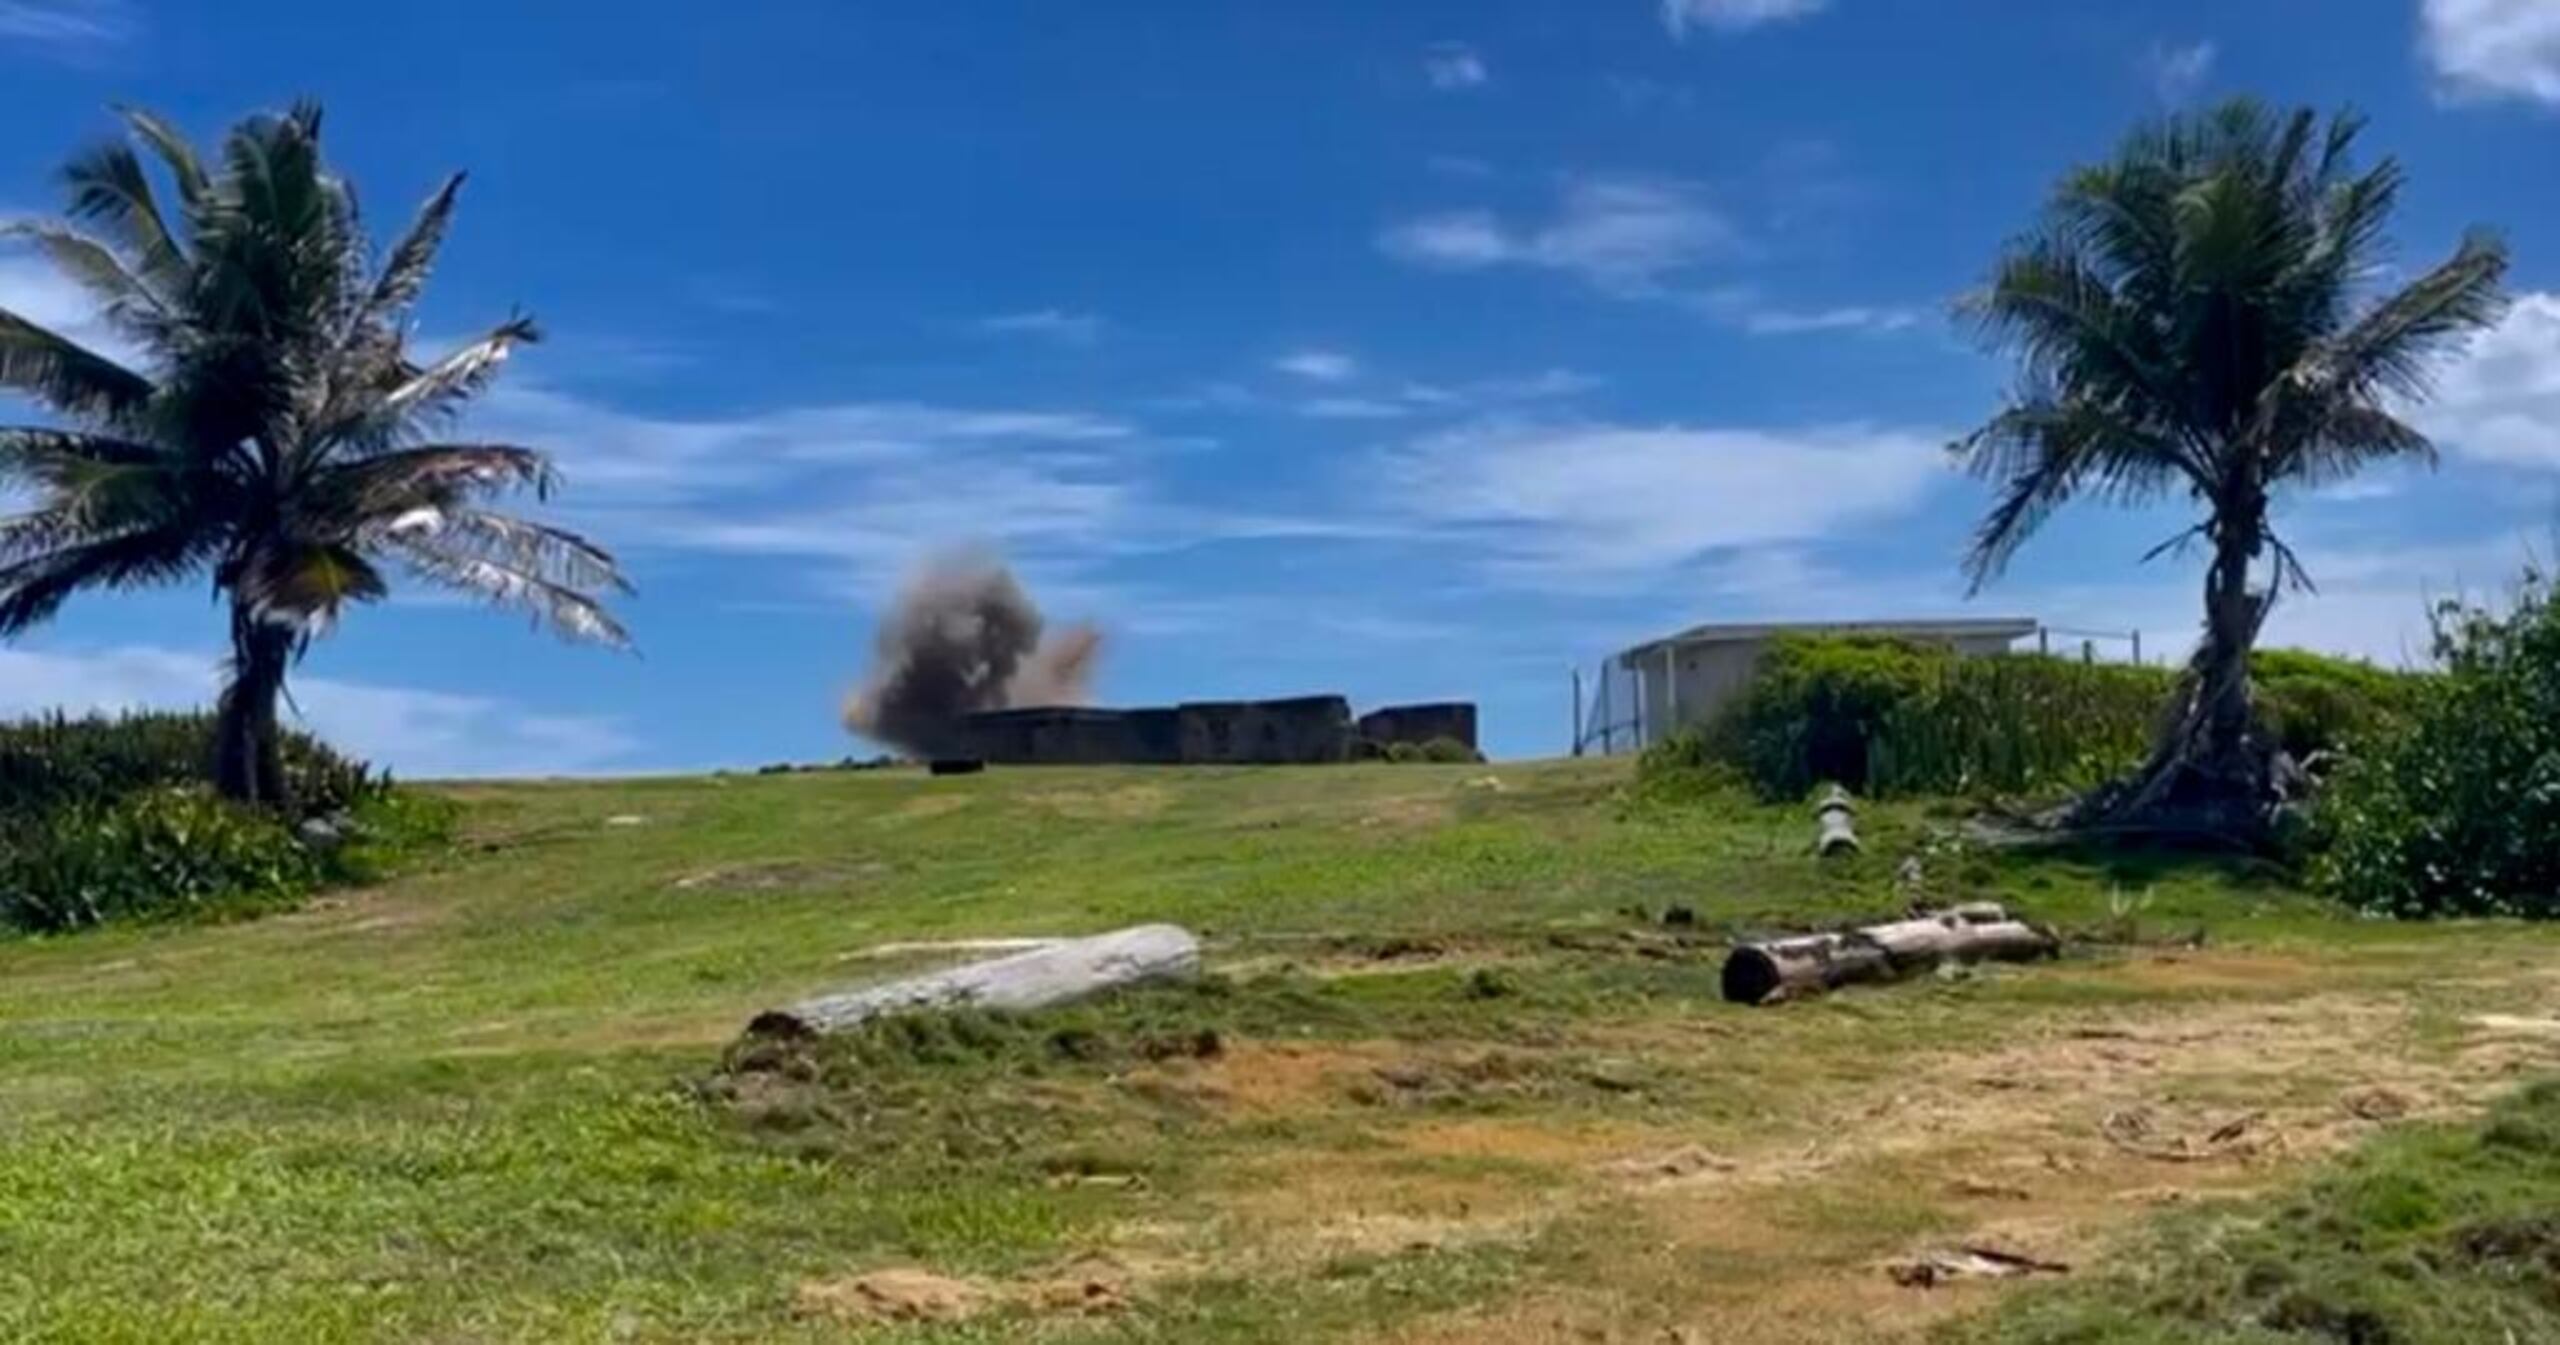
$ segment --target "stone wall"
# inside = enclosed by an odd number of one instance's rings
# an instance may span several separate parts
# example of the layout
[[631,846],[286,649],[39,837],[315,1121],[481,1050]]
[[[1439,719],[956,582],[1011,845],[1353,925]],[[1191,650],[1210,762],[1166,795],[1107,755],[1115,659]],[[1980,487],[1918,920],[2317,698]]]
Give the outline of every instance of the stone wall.
[[1177,707],[1181,761],[1187,764],[1307,764],[1346,761],[1351,756],[1354,731],[1348,701],[1337,694],[1280,700],[1186,703]]
[[967,735],[977,759],[999,764],[1319,764],[1353,760],[1360,740],[1425,742],[1443,736],[1476,746],[1475,706],[1464,702],[1388,707],[1354,723],[1348,701],[1337,694],[1272,700],[1204,702],[1148,708],[1039,707],[986,712],[968,717]]
[[1418,746],[1444,737],[1475,750],[1478,746],[1476,705],[1469,702],[1438,702],[1382,707],[1358,718],[1358,737],[1382,747],[1398,742]]

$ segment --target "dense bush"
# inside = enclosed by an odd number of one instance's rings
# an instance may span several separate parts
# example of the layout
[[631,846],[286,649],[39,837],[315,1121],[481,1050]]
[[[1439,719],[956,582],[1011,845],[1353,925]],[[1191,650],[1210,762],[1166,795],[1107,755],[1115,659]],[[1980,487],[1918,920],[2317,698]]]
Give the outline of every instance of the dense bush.
[[1679,737],[1647,754],[1646,768],[1656,772],[1692,770],[1709,761],[1729,763],[1768,798],[1794,798],[1826,779],[1871,794],[2018,792],[2092,784],[2138,760],[2171,682],[2163,670],[2023,655],[1962,658],[1942,648],[1889,639],[1787,637],[1773,643],[1752,683],[1703,731]]
[[202,714],[144,714],[115,718],[50,718],[0,725],[0,925],[47,933],[135,917],[248,912],[289,904],[322,882],[368,879],[445,832],[450,809],[438,801],[393,791],[387,778],[305,734],[285,734],[282,755],[297,807],[291,816],[240,808],[213,797],[208,787],[213,721]]
[[319,862],[280,820],[223,802],[200,788],[162,787],[136,792],[110,802],[82,802],[0,823],[0,920],[28,931],[49,932],[81,928],[124,917],[255,910],[288,904],[307,893],[319,874]]
[[2316,875],[2323,884],[2360,908],[2405,917],[2456,914],[2560,915],[2560,607],[2547,580],[2530,575],[2507,613],[2449,607],[2437,617],[2437,654],[2444,673],[2417,684],[2402,711],[2405,723],[2351,753],[2332,781],[2316,815]]
[[[1709,725],[1649,748],[1640,771],[1663,779],[1715,763],[1731,766],[1767,798],[1798,798],[1820,781],[1834,781],[1873,795],[2061,792],[2092,787],[2135,766],[2149,747],[2177,677],[2171,669],[2027,655],[1960,657],[1945,648],[1885,638],[1792,636],[1773,642],[1754,680]],[[2300,651],[2272,650],[2257,653],[2252,664],[2259,712],[2268,727],[2296,757],[2343,747],[2404,718],[2423,678]]]
[[2298,761],[2319,753],[2345,750],[2364,739],[2391,728],[2406,718],[2427,678],[2424,674],[2389,671],[2365,662],[2288,649],[2256,651],[2251,662],[2255,707],[2260,721]]
[[[76,805],[108,803],[135,792],[200,784],[208,779],[213,749],[213,717],[200,713],[146,713],[76,719],[57,716],[0,725],[0,815],[27,815]],[[304,733],[284,732],[281,743],[285,772],[300,816],[326,816],[345,812],[388,793],[389,780]]]

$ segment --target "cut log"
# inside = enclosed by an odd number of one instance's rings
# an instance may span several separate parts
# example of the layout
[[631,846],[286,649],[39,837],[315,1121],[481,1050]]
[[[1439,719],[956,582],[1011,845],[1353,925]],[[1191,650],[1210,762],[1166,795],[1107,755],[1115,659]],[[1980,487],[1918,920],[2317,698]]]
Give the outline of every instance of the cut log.
[[1816,812],[1818,830],[1814,849],[1818,856],[1827,858],[1835,855],[1856,853],[1862,848],[1854,830],[1855,805],[1847,791],[1835,784],[1817,805]]
[[1836,932],[1738,944],[1728,956],[1721,974],[1722,994],[1730,1003],[1759,1004],[1826,991],[1847,984],[1896,980],[1949,963],[2032,960],[2056,954],[2059,944],[2050,933],[2011,918],[1996,904],[1979,903],[1928,916]]
[[921,1009],[959,1007],[1024,1010],[1064,1004],[1115,988],[1191,978],[1200,970],[1198,939],[1178,926],[1160,924],[1133,927],[1094,937],[1059,941],[1049,946],[890,983],[816,998],[758,1015],[746,1028],[750,1036],[809,1036],[838,1031],[884,1015]]

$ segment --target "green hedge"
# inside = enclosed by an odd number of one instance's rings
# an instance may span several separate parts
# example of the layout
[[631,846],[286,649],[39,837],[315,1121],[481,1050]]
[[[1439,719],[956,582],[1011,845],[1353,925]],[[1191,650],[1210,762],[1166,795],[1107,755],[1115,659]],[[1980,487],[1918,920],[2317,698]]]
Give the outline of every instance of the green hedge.
[[[37,814],[77,805],[107,803],[137,792],[204,784],[210,776],[215,724],[209,713],[154,713],[72,719],[58,715],[0,725],[0,814]],[[326,816],[345,812],[389,792],[388,778],[340,754],[309,734],[287,731],[281,736],[281,756],[299,817]]]
[[116,718],[45,718],[0,726],[0,926],[50,934],[130,918],[244,913],[290,905],[324,882],[365,880],[444,834],[451,822],[448,804],[394,790],[387,777],[301,733],[285,734],[282,755],[296,805],[291,816],[235,806],[215,797],[207,784],[214,734],[210,715],[142,714]]
[[2298,761],[2319,753],[2351,750],[2356,744],[2405,721],[2429,680],[2427,676],[2385,670],[2366,662],[2289,649],[2258,650],[2252,657],[2252,678],[2258,719]]
[[1883,638],[1785,636],[1772,643],[1754,679],[1707,727],[1650,749],[1640,770],[1653,775],[1694,774],[1709,763],[1727,763],[1765,798],[1798,798],[1820,781],[1836,781],[1868,795],[2034,791],[2090,785],[2138,760],[2171,683],[2162,670],[2025,655],[1959,657],[1944,648]]
[[2315,811],[2315,878],[2350,904],[2394,916],[2475,915],[2560,916],[2560,607],[2547,580],[2529,574],[2512,609],[2504,613],[2450,607],[2438,616],[2438,656],[2446,671],[2415,688],[2396,728],[2387,728],[2348,756]]
[[[1766,798],[1793,799],[1826,780],[1872,795],[2056,793],[2090,788],[2137,765],[2151,744],[2177,678],[2171,669],[2017,654],[1959,657],[1946,648],[1885,638],[1787,636],[1773,642],[1754,679],[1709,725],[1648,750],[1640,770],[1651,779],[1694,776],[1709,762],[1730,766]],[[2282,650],[2259,652],[2254,665],[2260,714],[2295,755],[2338,748],[2404,716],[2420,679],[2347,660]]]

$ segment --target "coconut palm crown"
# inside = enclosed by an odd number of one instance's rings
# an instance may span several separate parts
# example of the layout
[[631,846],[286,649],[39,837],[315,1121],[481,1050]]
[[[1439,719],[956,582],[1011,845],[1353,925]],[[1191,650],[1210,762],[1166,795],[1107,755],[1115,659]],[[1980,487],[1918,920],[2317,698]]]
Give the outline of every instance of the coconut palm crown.
[[2497,240],[2475,230],[2442,262],[2395,277],[2384,233],[2404,181],[2396,162],[2355,163],[2361,120],[2236,100],[2139,129],[2111,159],[2070,172],[2054,192],[2036,229],[2005,247],[1988,284],[1962,304],[1993,348],[2017,358],[2022,385],[1996,417],[1954,445],[1959,458],[1997,489],[1966,562],[1979,589],[2063,503],[2087,496],[2127,505],[2186,499],[2196,520],[2159,550],[2200,544],[2207,555],[2201,641],[2150,762],[2133,778],[2087,799],[2083,819],[2131,822],[2183,813],[2216,825],[2257,826],[2278,790],[2272,745],[2251,719],[2248,656],[2279,593],[2312,581],[2272,524],[2271,509],[2284,490],[2335,482],[2381,462],[2433,462],[2435,447],[2403,414],[2426,396],[2436,359],[2502,314],[2507,253]]
[[238,123],[206,158],[159,116],[124,112],[129,137],[79,154],[61,173],[69,204],[63,219],[11,222],[5,235],[38,250],[95,302],[99,318],[86,344],[0,307],[0,388],[38,403],[56,423],[0,429],[0,480],[25,507],[0,521],[0,637],[45,622],[75,593],[207,579],[228,610],[230,664],[218,711],[213,780],[228,797],[274,807],[287,801],[276,745],[276,709],[289,666],[352,605],[384,599],[395,572],[520,609],[567,636],[622,647],[628,638],[600,597],[629,590],[612,555],[581,536],[492,508],[511,492],[548,498],[556,479],[546,455],[514,444],[449,441],[459,411],[490,384],[513,348],[538,338],[531,321],[514,317],[439,359],[417,361],[406,348],[412,313],[453,215],[462,176],[444,181],[393,245],[377,255],[362,226],[354,190],[322,158],[320,108],[306,103]]

